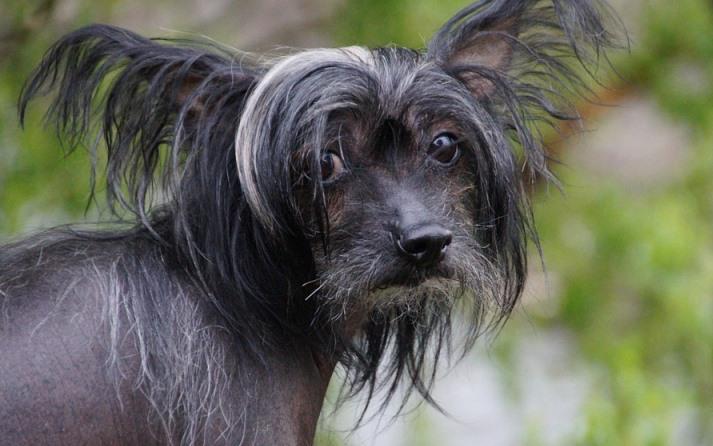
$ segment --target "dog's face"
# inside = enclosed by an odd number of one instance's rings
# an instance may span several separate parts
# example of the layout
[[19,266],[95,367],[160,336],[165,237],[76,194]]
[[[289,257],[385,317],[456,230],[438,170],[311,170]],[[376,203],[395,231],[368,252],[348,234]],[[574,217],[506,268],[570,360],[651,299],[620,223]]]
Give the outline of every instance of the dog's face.
[[[472,290],[481,274],[492,270],[476,241],[477,175],[478,159],[488,155],[479,143],[475,104],[467,91],[435,65],[429,64],[416,54],[398,49],[363,53],[367,61],[357,60],[340,77],[348,82],[336,87],[333,115],[326,118],[325,134],[318,139],[324,141],[319,154],[319,170],[315,176],[309,168],[305,177],[319,181],[324,199],[324,225],[314,224],[311,193],[304,194],[298,205],[313,231],[313,250],[320,287],[315,293],[345,315],[354,309],[368,312],[373,308],[383,309],[395,305],[417,305],[422,298],[447,299],[461,284]],[[356,96],[352,91],[354,82],[362,87]],[[348,105],[340,102],[350,95]],[[319,237],[328,229],[326,240]]]

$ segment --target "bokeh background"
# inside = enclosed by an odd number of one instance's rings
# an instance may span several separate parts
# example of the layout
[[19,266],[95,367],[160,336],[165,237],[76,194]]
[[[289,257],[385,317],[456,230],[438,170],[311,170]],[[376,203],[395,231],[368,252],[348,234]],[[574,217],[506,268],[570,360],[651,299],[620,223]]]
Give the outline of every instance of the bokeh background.
[[[632,40],[632,51],[613,55],[620,76],[605,76],[607,88],[596,86],[602,105],[580,104],[587,125],[582,133],[549,138],[551,150],[563,163],[555,168],[564,185],[564,193],[542,184],[534,197],[536,218],[541,235],[546,272],[533,257],[531,278],[520,308],[498,336],[485,337],[474,352],[441,375],[434,395],[449,412],[447,416],[417,403],[397,421],[377,411],[361,429],[350,430],[358,409],[357,403],[324,412],[318,445],[438,445],[603,445],[713,445],[713,3],[709,0],[617,0],[612,3],[628,27]],[[88,197],[88,160],[84,152],[65,157],[53,132],[42,124],[43,104],[32,106],[26,131],[19,129],[14,104],[24,79],[52,41],[77,26],[99,21],[120,25],[151,36],[206,36],[242,49],[261,51],[283,46],[304,47],[354,44],[423,46],[440,24],[468,1],[462,0],[81,0],[0,0],[0,240],[31,230],[94,216],[96,209],[85,210]]]

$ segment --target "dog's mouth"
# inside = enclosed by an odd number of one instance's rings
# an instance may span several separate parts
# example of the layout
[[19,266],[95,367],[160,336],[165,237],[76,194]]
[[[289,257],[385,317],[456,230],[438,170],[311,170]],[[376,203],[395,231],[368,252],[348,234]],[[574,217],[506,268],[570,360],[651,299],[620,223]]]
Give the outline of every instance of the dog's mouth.
[[415,288],[420,286],[430,280],[446,280],[453,279],[455,275],[454,269],[443,264],[435,267],[427,268],[408,267],[397,271],[386,273],[380,277],[378,281],[371,286],[371,291],[383,290],[389,288],[396,287]]
[[441,266],[425,269],[410,268],[383,276],[370,287],[367,298],[362,302],[369,310],[387,310],[395,308],[408,308],[412,310],[418,308],[423,301],[442,300],[449,298],[458,285],[454,280],[457,274],[450,268]]

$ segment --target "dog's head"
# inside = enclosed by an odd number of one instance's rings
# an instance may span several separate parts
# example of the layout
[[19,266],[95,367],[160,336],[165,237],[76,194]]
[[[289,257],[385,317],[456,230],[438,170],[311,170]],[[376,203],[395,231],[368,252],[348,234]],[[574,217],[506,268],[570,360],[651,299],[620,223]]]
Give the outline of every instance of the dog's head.
[[51,50],[25,89],[22,105],[47,86],[59,86],[59,95],[50,111],[70,137],[86,134],[92,101],[108,72],[117,72],[105,98],[103,132],[109,149],[109,194],[137,215],[156,236],[161,235],[149,208],[155,172],[162,167],[163,192],[168,194],[169,239],[237,330],[254,330],[259,321],[278,321],[281,332],[316,332],[321,346],[353,366],[355,388],[376,384],[378,366],[388,348],[394,348],[387,372],[395,385],[405,373],[419,391],[428,395],[428,385],[422,374],[430,345],[438,352],[448,337],[455,302],[464,302],[469,315],[469,340],[482,329],[485,315],[497,322],[509,314],[522,291],[526,272],[526,245],[533,234],[526,191],[530,179],[549,176],[536,122],[571,119],[566,99],[584,87],[570,61],[595,61],[613,41],[600,20],[607,7],[598,1],[578,0],[482,0],[462,10],[439,30],[425,50],[356,47],[302,51],[264,63],[199,47],[158,43],[112,27],[90,27],[69,35]]

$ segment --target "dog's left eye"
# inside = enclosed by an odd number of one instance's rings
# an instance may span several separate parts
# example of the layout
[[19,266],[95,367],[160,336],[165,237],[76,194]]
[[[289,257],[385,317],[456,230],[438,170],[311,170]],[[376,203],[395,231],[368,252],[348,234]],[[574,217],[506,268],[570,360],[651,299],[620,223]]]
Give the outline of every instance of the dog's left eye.
[[322,182],[329,182],[340,176],[345,170],[344,163],[340,156],[333,152],[324,152],[321,156],[320,164],[321,168],[321,176]]
[[460,157],[461,151],[457,138],[452,133],[441,133],[432,142],[428,150],[428,155],[438,163],[449,166],[454,165]]

